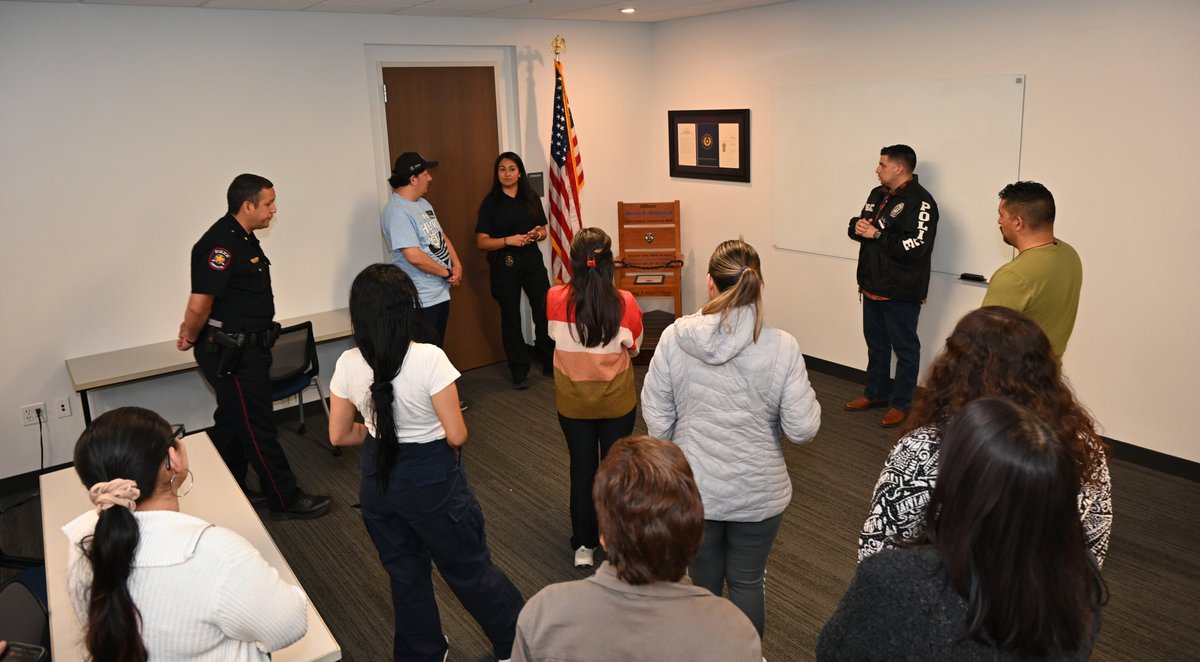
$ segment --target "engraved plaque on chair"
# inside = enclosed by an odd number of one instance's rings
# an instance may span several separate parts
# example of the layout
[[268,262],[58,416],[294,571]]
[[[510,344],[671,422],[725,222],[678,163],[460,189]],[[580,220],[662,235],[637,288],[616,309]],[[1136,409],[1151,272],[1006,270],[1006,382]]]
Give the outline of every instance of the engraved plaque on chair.
[[681,280],[682,258],[680,239],[680,204],[677,200],[672,202],[618,203],[618,238],[620,249],[617,261],[624,264],[616,269],[618,287],[629,291],[636,296],[665,297],[673,300],[675,317],[682,315],[681,294]]

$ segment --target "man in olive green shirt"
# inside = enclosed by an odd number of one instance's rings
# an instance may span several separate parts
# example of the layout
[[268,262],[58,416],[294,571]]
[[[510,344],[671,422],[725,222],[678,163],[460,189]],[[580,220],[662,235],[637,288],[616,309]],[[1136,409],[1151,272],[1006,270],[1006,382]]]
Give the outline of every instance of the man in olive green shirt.
[[999,228],[1005,242],[1017,249],[1018,255],[1009,263],[999,268],[993,275],[982,304],[1007,307],[1024,313],[1038,323],[1050,340],[1055,357],[1060,363],[1075,323],[1083,275],[1080,258],[1071,246],[1054,236],[1055,203],[1052,194],[1040,183],[1019,181],[1005,187],[999,194]]

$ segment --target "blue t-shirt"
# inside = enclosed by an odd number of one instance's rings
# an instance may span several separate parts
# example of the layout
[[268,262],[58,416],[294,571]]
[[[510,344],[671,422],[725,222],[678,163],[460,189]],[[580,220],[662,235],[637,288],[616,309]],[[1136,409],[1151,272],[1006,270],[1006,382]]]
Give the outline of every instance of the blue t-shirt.
[[451,261],[448,245],[443,235],[441,226],[431,205],[424,198],[412,203],[393,191],[381,217],[381,227],[390,250],[393,262],[407,273],[415,284],[422,309],[450,300],[450,285],[445,278],[422,271],[408,261],[403,254],[402,249],[416,247],[437,262],[449,269]]

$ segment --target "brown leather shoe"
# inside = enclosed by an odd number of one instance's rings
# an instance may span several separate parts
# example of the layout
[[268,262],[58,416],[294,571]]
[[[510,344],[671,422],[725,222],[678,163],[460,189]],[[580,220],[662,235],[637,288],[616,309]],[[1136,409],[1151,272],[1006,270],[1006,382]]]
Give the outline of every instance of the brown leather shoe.
[[888,428],[895,427],[905,420],[907,416],[907,412],[902,411],[895,408],[889,408],[881,420],[880,425],[883,427]]
[[864,396],[862,396],[844,404],[843,408],[848,411],[864,411],[872,408],[883,407],[887,405],[887,401],[874,401]]

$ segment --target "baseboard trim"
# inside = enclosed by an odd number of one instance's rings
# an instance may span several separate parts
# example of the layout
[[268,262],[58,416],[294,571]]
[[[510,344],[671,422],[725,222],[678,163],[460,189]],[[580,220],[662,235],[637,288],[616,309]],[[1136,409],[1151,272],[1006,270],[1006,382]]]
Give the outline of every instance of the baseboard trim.
[[[1188,460],[1142,447],[1132,443],[1104,437],[1105,441],[1110,445],[1112,457],[1153,470],[1195,482],[1200,482],[1200,463]],[[858,383],[865,383],[865,371],[815,357],[804,355],[808,369],[841,379]]]
[[858,383],[865,384],[866,378],[866,371],[854,368],[808,355],[803,355],[806,365],[808,369],[841,379]]
[[1195,482],[1200,482],[1200,463],[1188,460],[1150,449],[1107,437],[1103,437],[1110,447],[1110,455],[1114,458],[1129,462],[1150,469]]

